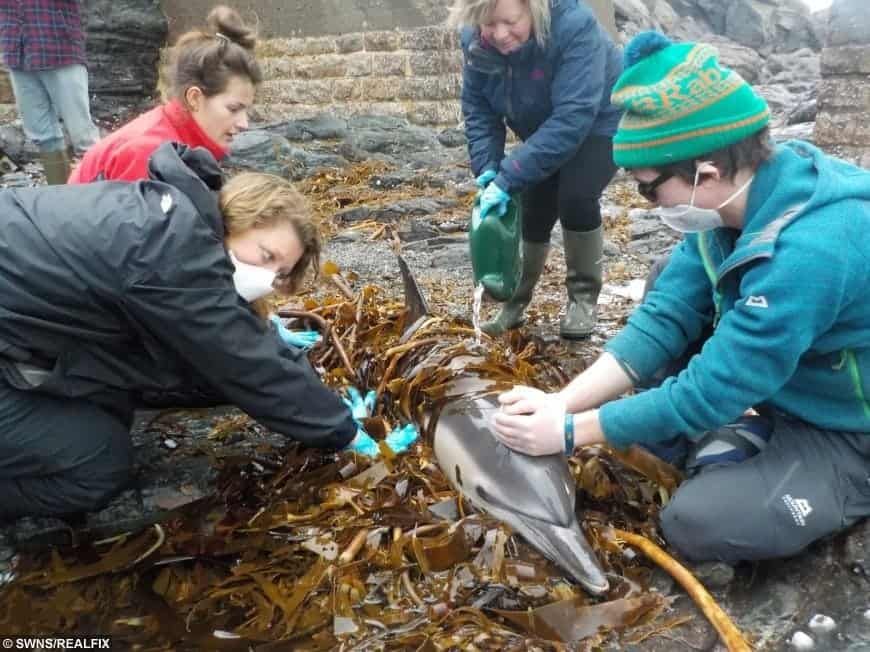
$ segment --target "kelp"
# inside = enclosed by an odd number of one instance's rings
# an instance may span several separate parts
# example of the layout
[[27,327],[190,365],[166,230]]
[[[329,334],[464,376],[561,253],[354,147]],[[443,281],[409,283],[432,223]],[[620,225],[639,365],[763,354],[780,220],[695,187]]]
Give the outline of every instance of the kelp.
[[[375,287],[365,287],[350,299],[345,293],[279,310],[279,314],[323,331],[324,341],[309,353],[313,365],[336,390],[350,383],[379,392],[376,410],[364,427],[379,441],[395,426],[411,420],[421,428],[421,440],[407,453],[397,456],[384,445],[379,460],[304,448],[292,441],[282,448],[259,447],[255,457],[213,455],[219,474],[214,495],[175,510],[160,526],[105,541],[92,541],[48,553],[22,555],[14,582],[0,589],[0,630],[6,634],[94,632],[113,636],[117,644],[144,650],[447,650],[579,650],[629,633],[639,640],[681,623],[662,619],[669,600],[647,590],[648,569],[611,534],[611,527],[641,533],[660,544],[655,516],[680,479],[668,465],[638,453],[623,454],[603,446],[585,448],[570,462],[580,490],[578,509],[612,586],[607,595],[592,599],[502,524],[474,511],[448,484],[429,446],[440,411],[452,399],[496,393],[518,382],[552,390],[569,380],[563,370],[541,353],[537,344],[519,337],[479,347],[467,322],[428,316],[411,323],[402,304],[384,299]],[[232,417],[219,422],[208,438],[213,444],[251,425],[246,417]]]

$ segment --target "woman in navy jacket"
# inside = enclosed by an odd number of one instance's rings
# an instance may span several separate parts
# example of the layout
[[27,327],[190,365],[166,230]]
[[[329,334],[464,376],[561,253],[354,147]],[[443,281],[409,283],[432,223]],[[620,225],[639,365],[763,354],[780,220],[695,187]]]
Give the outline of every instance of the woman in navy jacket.
[[[523,214],[523,272],[519,287],[495,320],[483,325],[488,334],[499,334],[520,324],[549,252],[550,234],[558,216],[563,227],[568,304],[560,325],[561,336],[572,339],[590,336],[595,324],[595,308],[601,285],[602,234],[599,199],[616,170],[612,160],[612,140],[621,112],[610,103],[611,88],[622,70],[621,54],[588,7],[577,0],[456,0],[451,10],[451,24],[462,26],[461,39],[464,56],[462,103],[472,169],[481,188],[481,211],[486,219],[499,217],[505,210],[509,195],[521,191]],[[523,141],[505,155],[506,126]]]

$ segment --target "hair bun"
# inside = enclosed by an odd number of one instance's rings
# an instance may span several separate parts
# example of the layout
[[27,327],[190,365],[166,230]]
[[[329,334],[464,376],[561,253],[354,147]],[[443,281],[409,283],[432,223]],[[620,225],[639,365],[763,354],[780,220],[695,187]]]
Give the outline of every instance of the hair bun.
[[248,50],[253,50],[256,44],[257,36],[256,31],[246,25],[237,11],[224,5],[218,5],[211,10],[206,20],[207,27],[217,34],[221,34],[230,40]]
[[661,33],[656,31],[646,31],[640,33],[631,40],[627,45],[624,52],[624,64],[625,68],[629,68],[645,58],[673,44],[671,40]]

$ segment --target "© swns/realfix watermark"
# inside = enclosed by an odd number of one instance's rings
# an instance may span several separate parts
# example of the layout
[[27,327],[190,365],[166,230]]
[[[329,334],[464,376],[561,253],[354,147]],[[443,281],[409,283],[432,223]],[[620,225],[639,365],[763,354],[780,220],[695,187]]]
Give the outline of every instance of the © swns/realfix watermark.
[[103,636],[8,636],[0,638],[0,649],[5,650],[112,650],[111,638]]

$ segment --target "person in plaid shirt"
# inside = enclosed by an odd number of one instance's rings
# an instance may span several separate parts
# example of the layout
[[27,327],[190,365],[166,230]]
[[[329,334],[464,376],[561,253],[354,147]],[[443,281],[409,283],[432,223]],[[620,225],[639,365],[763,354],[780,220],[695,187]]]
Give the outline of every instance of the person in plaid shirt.
[[11,81],[26,135],[38,145],[48,184],[63,184],[69,175],[69,163],[61,120],[64,124],[76,153],[84,152],[99,139],[99,133],[90,116],[84,35],[80,0],[0,0],[0,46],[5,64],[10,70]]

